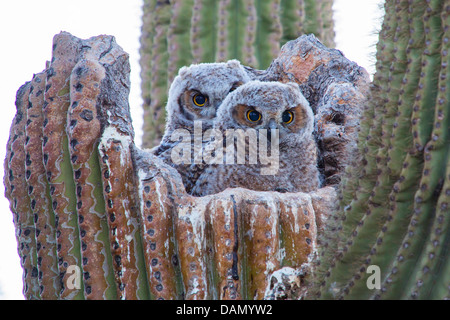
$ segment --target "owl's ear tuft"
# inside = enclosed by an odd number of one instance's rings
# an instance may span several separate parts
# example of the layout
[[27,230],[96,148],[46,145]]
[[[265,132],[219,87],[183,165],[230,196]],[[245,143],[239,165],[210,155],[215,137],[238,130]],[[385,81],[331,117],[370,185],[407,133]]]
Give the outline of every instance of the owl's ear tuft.
[[240,68],[241,66],[241,65],[240,61],[236,60],[237,59],[234,59],[227,61],[226,65],[228,66],[226,67],[235,68]]

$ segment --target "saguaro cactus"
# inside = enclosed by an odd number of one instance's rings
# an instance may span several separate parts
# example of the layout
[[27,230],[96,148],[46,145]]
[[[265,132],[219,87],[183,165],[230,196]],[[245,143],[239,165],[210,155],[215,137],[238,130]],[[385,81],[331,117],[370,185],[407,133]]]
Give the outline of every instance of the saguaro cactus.
[[164,132],[165,117],[164,108],[167,98],[168,87],[180,67],[193,63],[221,61],[232,59],[238,59],[244,64],[254,68],[265,69],[278,54],[281,46],[303,34],[313,33],[328,47],[334,47],[334,32],[331,6],[333,0],[190,0],[186,1],[174,0],[169,1],[145,0],[143,6],[143,21],[141,39],[140,58],[144,117],[144,128],[143,147],[152,147],[158,144]]
[[[449,199],[450,195],[450,120],[449,45],[450,1],[387,1],[385,5],[386,12],[377,49],[377,71],[374,78],[371,98],[364,113],[359,136],[359,157],[356,161],[362,165],[351,170],[341,187],[339,209],[328,225],[328,231],[320,241],[320,265],[317,270],[319,294],[322,298],[375,299],[441,299],[450,297],[450,256],[448,250],[450,231]],[[380,287],[375,289],[367,287],[368,269],[373,265],[379,268]]]
[[[129,83],[127,78],[121,79],[120,74],[126,74],[128,69],[128,56],[115,43],[114,38],[105,36],[84,40],[78,39],[65,32],[54,37],[52,60],[44,72],[35,75],[31,83],[27,83],[19,90],[16,103],[17,112],[8,146],[5,166],[9,176],[5,178],[6,194],[12,204],[19,241],[19,250],[24,268],[24,296],[30,299],[112,298],[117,296],[108,230],[97,146],[102,127],[101,119],[105,122],[109,118],[97,112],[99,105],[118,105],[126,111],[128,96],[112,85],[119,82],[128,89]],[[77,268],[83,271],[83,286],[78,288],[67,288],[68,279]],[[110,100],[105,101],[100,98],[107,95]],[[126,106],[118,102],[122,98]],[[113,91],[106,95],[106,90]],[[29,260],[36,262],[30,265]]]
[[[377,71],[369,91],[367,73],[337,51],[326,48],[314,36],[303,36],[282,46],[278,56],[266,70],[247,69],[253,79],[298,82],[314,110],[320,162],[325,187],[311,193],[282,194],[234,188],[215,195],[196,198],[187,194],[176,171],[134,145],[128,105],[129,75],[128,57],[109,35],[82,40],[65,33],[55,36],[51,63],[18,90],[16,100],[17,113],[11,126],[5,161],[5,193],[13,213],[19,252],[23,269],[24,294],[27,299],[163,299],[320,298],[328,299],[409,298],[433,299],[450,298],[449,213],[450,182],[449,47],[450,2],[442,0],[419,1],[398,0],[386,2],[386,14],[378,44]],[[175,20],[183,5],[206,9],[207,1],[153,2],[158,15],[152,22],[159,37],[152,37],[155,61],[170,61],[163,38],[176,46],[189,39],[193,57],[205,54],[193,37],[179,34],[180,21]],[[218,4],[224,24],[229,17],[240,14],[238,1],[224,1]],[[380,288],[367,286],[372,266],[379,271]],[[153,68],[154,75],[165,74],[180,62],[181,57],[172,57],[170,68]],[[201,32],[194,23],[206,24],[194,11],[192,32]],[[80,270],[80,286],[72,282],[74,270]],[[335,188],[339,182],[339,207],[334,211],[336,198]],[[248,19],[247,29],[252,29],[252,19]],[[170,33],[166,28],[165,21],[170,21]],[[360,108],[365,111],[359,123]],[[274,1],[280,6],[289,2]],[[227,11],[233,3],[235,11]]]
[[[318,124],[316,130],[325,183],[324,187],[308,194],[298,193],[257,192],[244,189],[231,189],[215,195],[197,198],[187,194],[177,171],[135,145],[128,104],[129,70],[128,57],[109,35],[82,40],[64,32],[54,37],[53,56],[47,68],[19,89],[16,103],[17,113],[12,125],[5,163],[5,195],[10,201],[17,233],[18,246],[24,272],[24,294],[29,299],[249,299],[300,298],[308,295],[307,284],[312,273],[311,262],[317,250],[317,235],[324,232],[323,222],[333,207],[336,199],[335,186],[348,160],[347,154],[354,149],[357,116],[368,87],[368,75],[364,70],[346,59],[339,51],[326,48],[313,36],[303,36],[285,45],[277,58],[267,70],[247,69],[251,77],[263,80],[296,81],[301,85],[315,112]],[[74,270],[80,270],[80,286],[73,282]]]
[[[182,297],[187,299],[261,299],[270,294],[270,274],[285,266],[296,268],[308,266],[314,249],[317,230],[315,215],[324,215],[334,199],[334,189],[330,187],[319,190],[313,194],[283,194],[267,192],[262,193],[243,189],[230,189],[219,194],[198,198],[186,194],[180,178],[170,167],[144,153],[137,151],[137,166],[139,173],[144,241],[146,249],[147,268],[150,289],[154,298],[173,299]],[[311,271],[307,267],[304,274],[296,274],[297,278],[308,276]]]

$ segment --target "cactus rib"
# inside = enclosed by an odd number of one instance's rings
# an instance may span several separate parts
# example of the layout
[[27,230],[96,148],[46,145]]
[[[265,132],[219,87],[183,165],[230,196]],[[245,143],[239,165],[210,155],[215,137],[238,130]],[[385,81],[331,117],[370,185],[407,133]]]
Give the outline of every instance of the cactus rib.
[[61,278],[61,299],[84,299],[83,288],[68,288],[67,284],[73,273],[67,272],[68,268],[78,267],[81,271],[81,256],[78,225],[78,220],[76,212],[76,204],[75,187],[70,159],[67,135],[61,133],[65,132],[67,113],[70,103],[70,84],[68,80],[71,71],[76,64],[81,45],[80,41],[76,43],[71,42],[72,36],[67,33],[60,33],[53,38],[53,56],[52,61],[47,71],[46,84],[49,89],[44,92],[44,106],[43,110],[46,124],[43,129],[43,140],[42,147],[45,160],[44,164],[50,186],[50,193],[55,214],[58,246],[58,261]]
[[141,211],[141,235],[142,235],[149,289],[153,299],[159,299],[170,300],[179,299],[182,295],[182,291],[177,285],[177,280],[179,280],[178,259],[174,242],[174,237],[172,225],[174,220],[171,203],[171,200],[167,198],[171,188],[167,184],[161,176],[154,176],[147,164],[139,169],[138,175],[139,181],[139,192]]
[[31,83],[27,113],[27,124],[25,129],[28,141],[25,144],[26,159],[25,160],[26,178],[28,185],[28,192],[31,202],[31,207],[34,217],[37,254],[38,258],[38,277],[40,288],[40,295],[42,299],[58,299],[61,290],[60,277],[58,266],[57,247],[55,224],[55,219],[50,196],[50,192],[47,181],[47,175],[44,166],[45,160],[42,151],[42,127],[45,126],[42,110],[44,100],[43,96],[46,89],[45,81],[46,71],[35,74]]
[[101,129],[96,110],[97,97],[100,92],[100,82],[104,76],[104,68],[94,60],[81,58],[72,71],[70,78],[71,87],[70,94],[71,105],[69,109],[67,133],[70,141],[77,141],[77,144],[70,142],[70,151],[75,183],[76,183],[77,209],[82,255],[82,269],[83,267],[85,298],[90,299],[102,299],[116,297],[116,287],[112,280],[113,276],[109,236],[101,178],[101,172],[98,161],[98,154],[97,147]]
[[131,137],[122,136],[111,126],[103,135],[99,145],[99,159],[101,164],[103,187],[109,191],[104,193],[109,230],[110,230],[111,252],[114,258],[115,275],[119,299],[148,299],[146,287],[145,270],[140,264],[144,262],[141,254],[140,231],[137,199],[134,199],[134,175],[130,149]]

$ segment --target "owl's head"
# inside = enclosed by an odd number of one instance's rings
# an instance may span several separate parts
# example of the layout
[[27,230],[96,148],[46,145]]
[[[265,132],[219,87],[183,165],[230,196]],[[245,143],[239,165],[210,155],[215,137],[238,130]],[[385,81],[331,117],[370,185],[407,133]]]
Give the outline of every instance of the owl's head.
[[296,83],[262,82],[257,80],[248,82],[229,94],[219,109],[216,120],[216,127],[222,130],[231,129],[243,129],[252,128],[257,130],[262,129],[272,130],[278,128],[281,140],[295,134],[297,139],[301,136],[310,135],[313,130],[314,118],[312,110],[308,102],[301,92],[299,87]]
[[236,60],[232,60],[222,63],[208,63],[194,64],[188,67],[182,67],[171,85],[169,92],[169,100],[167,106],[168,120],[175,119],[181,124],[185,123],[187,128],[195,120],[211,121],[216,116],[216,112],[219,106],[228,94],[244,83],[248,82],[250,79],[243,66]]

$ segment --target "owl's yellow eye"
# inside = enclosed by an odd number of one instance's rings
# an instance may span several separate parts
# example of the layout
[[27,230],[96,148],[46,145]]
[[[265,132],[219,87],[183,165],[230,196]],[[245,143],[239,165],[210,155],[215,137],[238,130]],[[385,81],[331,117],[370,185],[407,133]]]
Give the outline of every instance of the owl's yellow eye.
[[260,120],[261,120],[261,114],[258,112],[254,110],[249,110],[246,115],[248,120],[252,122],[256,122]]
[[201,107],[205,106],[205,105],[207,101],[207,97],[201,94],[202,93],[198,93],[194,95],[192,100],[196,106]]
[[294,114],[290,111],[285,111],[282,115],[282,121],[286,124],[288,124],[292,122],[294,118]]

